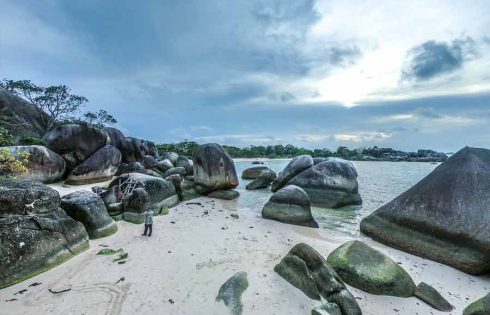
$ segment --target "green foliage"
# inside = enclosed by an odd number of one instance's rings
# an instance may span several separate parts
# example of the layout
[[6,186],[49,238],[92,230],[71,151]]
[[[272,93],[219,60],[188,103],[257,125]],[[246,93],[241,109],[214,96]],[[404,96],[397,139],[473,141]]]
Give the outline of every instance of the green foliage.
[[5,149],[0,149],[0,177],[14,177],[18,175],[24,174],[28,172],[28,170],[26,166],[29,158],[29,153],[25,152],[21,152],[15,156],[11,154],[9,150]]
[[103,127],[107,125],[111,125],[117,123],[117,120],[105,110],[98,110],[100,111],[94,113],[89,111],[82,116],[82,120],[88,123],[88,124],[100,127]]
[[180,155],[189,156],[187,157],[192,157],[192,156],[194,152],[199,146],[197,142],[185,140],[185,141],[179,143],[173,144],[160,144],[156,145],[159,155],[161,155],[167,152],[174,152]]
[[26,138],[22,138],[19,142],[20,145],[45,145],[46,143],[42,139],[35,137],[24,137]]
[[2,127],[0,127],[0,146],[10,146],[15,144],[14,137],[13,137],[8,130]]

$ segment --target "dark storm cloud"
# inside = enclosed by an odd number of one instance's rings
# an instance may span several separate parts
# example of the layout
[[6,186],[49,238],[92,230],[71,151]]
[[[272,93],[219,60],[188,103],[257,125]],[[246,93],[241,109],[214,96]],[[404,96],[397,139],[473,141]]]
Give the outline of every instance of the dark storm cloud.
[[454,40],[450,43],[431,40],[412,48],[407,55],[408,60],[402,75],[404,79],[413,80],[429,80],[438,76],[456,71],[463,67],[465,61],[473,58],[476,54],[474,40],[470,37]]

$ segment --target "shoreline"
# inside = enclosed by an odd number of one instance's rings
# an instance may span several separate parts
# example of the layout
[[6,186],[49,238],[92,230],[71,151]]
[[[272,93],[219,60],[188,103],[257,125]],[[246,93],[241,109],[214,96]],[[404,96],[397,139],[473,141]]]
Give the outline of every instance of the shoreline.
[[[288,283],[272,270],[293,245],[302,242],[308,243],[325,256],[347,240],[359,239],[388,255],[406,269],[417,284],[422,281],[434,286],[456,308],[450,314],[459,314],[471,302],[485,295],[490,288],[490,276],[470,276],[450,267],[396,250],[376,242],[362,235],[353,237],[337,231],[307,228],[264,219],[258,215],[238,208],[236,201],[228,201],[199,197],[170,208],[169,215],[154,217],[154,235],[150,238],[141,236],[143,226],[121,221],[117,222],[119,229],[117,233],[108,237],[90,241],[90,249],[48,271],[10,287],[0,290],[0,305],[5,312],[12,315],[37,313],[66,314],[229,314],[229,310],[221,303],[214,302],[220,286],[237,271],[247,272],[250,285],[243,295],[244,314],[309,314],[320,302],[311,299]],[[403,315],[430,314],[434,309],[415,298],[400,298],[373,295],[348,286],[366,315],[390,315],[395,313]],[[113,257],[96,255],[101,248],[102,244],[114,249],[122,248],[129,253],[128,262],[122,265],[112,262]],[[48,289],[55,291],[72,289],[64,293],[53,294]],[[238,214],[238,220],[231,217],[232,212]],[[25,289],[29,290],[23,294],[14,294]],[[42,283],[34,287],[28,287],[33,283]],[[115,283],[123,277],[124,281]],[[18,300],[5,302],[14,298]]]

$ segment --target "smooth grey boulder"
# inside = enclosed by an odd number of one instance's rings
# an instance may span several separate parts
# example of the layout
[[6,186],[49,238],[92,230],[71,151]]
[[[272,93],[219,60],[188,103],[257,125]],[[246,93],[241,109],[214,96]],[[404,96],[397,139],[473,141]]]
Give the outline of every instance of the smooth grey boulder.
[[225,190],[232,189],[238,186],[238,180],[233,160],[230,156],[220,145],[212,143],[199,146],[195,151],[193,157],[193,173],[195,184],[196,182],[195,189],[200,193],[208,193],[217,190]]
[[47,144],[46,146],[50,149],[59,154],[65,159],[68,171],[72,170],[84,161],[90,156],[109,142],[109,136],[103,129],[83,124],[69,124],[57,126],[45,135],[43,139]]
[[194,189],[195,182],[187,179],[184,179],[180,184],[180,193],[181,195],[179,197],[182,201],[189,200],[202,196]]
[[163,172],[165,172],[170,169],[174,167],[170,160],[166,159],[165,159],[164,160],[158,161],[157,169]]
[[125,137],[123,133],[118,129],[113,127],[103,127],[104,131],[108,134],[109,138],[109,140],[108,144],[113,146],[119,149],[121,147],[121,143],[122,141]]
[[114,221],[109,215],[104,203],[98,195],[92,192],[84,191],[76,191],[61,198],[61,202],[60,206],[67,214],[69,216],[75,220],[81,222],[85,227],[91,239],[95,239],[111,235],[117,232],[118,228]]
[[136,188],[127,196],[123,200],[123,207],[124,211],[123,214],[123,218],[125,221],[137,224],[141,224],[145,222],[146,213],[146,207],[150,200],[149,194],[142,188]]
[[87,232],[82,224],[72,219],[59,207],[60,199],[58,192],[38,182],[23,180],[0,180],[0,238],[1,242],[0,253],[0,288],[4,288],[48,270],[57,265],[71,258],[89,247]]
[[245,169],[242,173],[242,179],[255,179],[259,176],[262,171],[270,169],[268,167],[264,166],[255,166],[257,167],[252,167]]
[[30,154],[25,165],[28,171],[27,173],[14,176],[18,179],[22,179],[42,182],[47,183],[55,182],[62,179],[65,173],[66,165],[65,160],[59,155],[53,151],[43,146],[37,145],[30,146],[18,146],[2,147],[7,150],[14,156],[24,153]]
[[181,187],[182,177],[178,174],[173,174],[165,178],[165,180],[167,180],[171,182],[174,186],[176,190],[179,200],[182,200]]
[[184,177],[186,173],[186,172],[185,168],[181,167],[173,167],[162,174],[162,177],[165,178],[172,175],[176,174],[182,177]]
[[117,216],[122,214],[124,210],[123,203],[121,202],[117,202],[106,205],[108,214],[112,217]]
[[269,169],[266,169],[261,172],[258,177],[251,182],[246,185],[246,189],[248,190],[252,190],[264,188],[268,188],[277,176],[277,174],[273,171]]
[[225,305],[229,308],[232,315],[241,315],[243,310],[243,306],[241,300],[242,295],[249,285],[246,272],[238,272],[231,277],[220,287],[218,295],[215,300],[218,302],[223,301]]
[[167,159],[168,160],[174,165],[172,166],[176,166],[176,163],[179,156],[177,153],[173,152],[167,152],[163,154],[162,157],[163,160]]
[[158,162],[156,158],[150,155],[147,155],[143,157],[142,165],[143,163],[144,168],[148,169],[152,169],[157,167],[158,166]]
[[240,193],[238,191],[234,190],[215,190],[207,195],[207,197],[225,200],[233,200],[239,197]]
[[192,160],[182,155],[178,157],[175,163],[175,166],[178,167],[183,167],[185,170],[185,175],[192,175],[193,173],[193,164]]
[[288,185],[273,194],[268,202],[264,206],[262,212],[262,217],[286,223],[317,228],[319,226],[312,216],[309,197],[304,190],[299,187],[292,185]]
[[314,165],[313,158],[308,155],[301,155],[293,158],[284,169],[284,170],[279,173],[277,177],[273,182],[271,187],[272,193],[280,189],[285,186],[294,177],[303,171],[313,166]]
[[484,297],[472,303],[465,308],[463,312],[463,315],[486,315],[490,314],[490,293]]
[[77,185],[94,183],[109,180],[115,175],[119,167],[121,160],[121,153],[117,148],[111,145],[106,145],[97,151],[71,171],[66,180],[65,184]]
[[37,107],[18,96],[0,87],[0,108],[4,123],[0,123],[0,125],[9,131],[14,137],[15,143],[19,143],[19,141],[25,138],[33,137],[39,139],[43,137],[48,127],[49,115]]
[[345,243],[336,249],[328,256],[327,261],[334,269],[344,282],[352,286],[372,294],[381,295],[387,295],[401,297],[410,297],[414,295],[416,286],[408,273],[400,266],[388,256],[360,241],[355,240]]
[[148,155],[152,156],[156,158],[158,157],[158,153],[155,145],[153,142],[135,138],[131,137],[127,137],[122,139],[119,148],[122,154],[123,162],[127,163],[138,162],[142,162],[144,157]]
[[490,150],[466,147],[435,168],[432,172],[411,188],[361,221],[361,232],[383,243],[419,256],[446,264],[470,274],[481,274],[490,272],[490,213],[489,209],[490,195]]
[[309,297],[316,300],[324,299],[330,303],[336,304],[340,309],[342,315],[362,315],[361,310],[354,296],[350,293],[334,270],[317,251],[307,244],[300,243],[295,245],[274,269],[278,274],[291,284],[302,291]]
[[329,159],[326,157],[314,157],[313,160],[314,165],[318,164],[327,160]]
[[316,206],[330,208],[337,208],[350,205],[358,205],[363,203],[358,191],[358,185],[356,173],[349,163],[340,159],[324,161],[305,170],[290,180],[287,184],[296,185],[304,189],[309,196],[311,204]]
[[145,168],[143,166],[140,162],[133,162],[131,163],[121,163],[116,173],[116,175],[119,175],[127,173],[143,173],[145,172]]
[[421,282],[417,287],[415,291],[415,296],[417,297],[434,308],[440,311],[449,312],[455,308],[443,297],[442,297],[438,291],[429,285],[423,282]]

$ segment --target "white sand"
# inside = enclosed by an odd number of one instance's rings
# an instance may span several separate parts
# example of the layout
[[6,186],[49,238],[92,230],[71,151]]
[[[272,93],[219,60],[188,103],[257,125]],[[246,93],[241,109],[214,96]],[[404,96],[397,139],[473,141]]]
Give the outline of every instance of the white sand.
[[[23,282],[0,291],[0,314],[134,314],[230,314],[225,305],[214,301],[222,283],[239,270],[247,272],[250,286],[243,294],[244,314],[267,314],[287,315],[309,314],[321,302],[312,300],[284,280],[273,271],[274,267],[294,244],[305,241],[326,256],[335,248],[351,238],[337,232],[300,227],[263,219],[253,214],[236,211],[236,202],[215,200],[202,197],[188,202],[200,202],[204,206],[182,204],[170,210],[168,215],[154,218],[154,234],[151,238],[140,236],[143,226],[119,221],[119,232],[109,237],[90,242],[90,249],[58,267]],[[490,289],[490,278],[470,276],[449,267],[404,253],[367,239],[362,239],[369,244],[385,252],[395,260],[401,262],[417,283],[423,280],[438,289],[456,308],[451,314],[461,314],[465,306],[488,293]],[[348,287],[357,298],[364,313],[369,315],[416,314],[435,314],[440,313],[415,298],[398,298],[373,295]],[[105,243],[112,248],[123,248],[130,254],[126,264],[112,263],[112,256],[95,256]],[[55,295],[47,290],[60,290],[71,287],[71,291]],[[239,220],[229,216],[234,212],[239,214]],[[23,289],[29,289],[23,294],[13,295]],[[28,287],[33,282],[43,283],[34,287]],[[125,277],[125,281],[115,284],[120,277]],[[17,301],[5,302],[14,297]],[[206,209],[210,215],[203,215]]]

